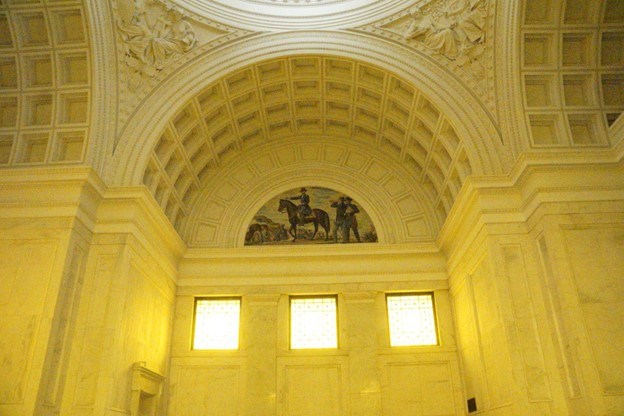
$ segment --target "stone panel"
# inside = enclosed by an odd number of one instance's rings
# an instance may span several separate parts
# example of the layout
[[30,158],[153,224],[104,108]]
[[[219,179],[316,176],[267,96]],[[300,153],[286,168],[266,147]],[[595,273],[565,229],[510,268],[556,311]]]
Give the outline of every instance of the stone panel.
[[521,355],[529,400],[536,401],[551,400],[551,394],[540,338],[537,327],[533,302],[529,289],[527,279],[527,272],[521,248],[517,246],[503,246],[504,268],[508,291],[507,293],[513,310],[513,321],[510,326],[515,330],[515,339],[514,344]]
[[582,390],[581,383],[577,366],[577,355],[575,346],[572,345],[569,334],[567,323],[563,316],[563,304],[558,294],[561,290],[561,288],[554,271],[549,250],[544,237],[542,236],[537,241],[538,248],[544,276],[544,280],[542,288],[548,315],[552,317],[555,330],[554,337],[559,355],[563,364],[563,370],[569,394],[573,398],[579,398],[582,394]]
[[342,391],[342,370],[340,365],[288,365],[283,369],[284,375],[282,389],[279,399],[279,415],[315,416],[320,414],[328,416],[339,416],[344,414]]
[[490,407],[500,407],[508,404],[512,401],[511,382],[511,366],[505,328],[503,324],[499,303],[500,298],[497,292],[497,285],[494,283],[487,257],[481,262],[472,275],[475,307],[476,311],[480,341],[480,345],[489,393]]
[[604,392],[612,394],[624,394],[624,374],[621,370],[624,366],[624,325],[624,310],[621,306],[624,302],[624,227],[615,225],[610,228],[593,228],[565,230],[564,233],[568,256],[572,269],[585,326]]
[[455,407],[454,387],[448,362],[423,362],[421,363],[391,363],[386,366],[387,385],[383,388],[383,406],[385,415],[394,416],[453,416],[457,415]]
[[172,381],[173,400],[170,406],[170,414],[178,416],[203,416],[207,415],[234,416],[240,415],[241,391],[240,368],[236,366],[183,366],[175,370],[176,374]]
[[39,317],[35,315],[23,315],[3,314],[3,318],[0,324],[0,332],[2,335],[0,342],[0,361],[2,364],[2,371],[3,375],[0,379],[0,405],[15,404],[19,404],[23,403],[27,388],[26,384],[29,370],[29,363],[32,359],[33,349],[36,337]]
[[57,241],[42,239],[40,240],[0,240],[0,268],[3,272],[1,280],[6,280],[0,287],[0,296],[3,300],[0,309],[0,357],[3,375],[0,379],[0,413],[3,405],[22,404],[27,396],[33,396],[28,381],[30,375],[40,370],[33,358],[41,359],[36,346],[39,339],[44,340],[49,326],[43,321],[48,319],[46,302],[49,294],[52,269],[55,261]]
[[459,351],[461,359],[466,399],[475,398],[477,402],[480,406],[488,401],[485,383],[485,378],[480,350],[479,339],[475,314],[474,298],[469,278],[461,284],[453,294],[453,302],[459,342]]

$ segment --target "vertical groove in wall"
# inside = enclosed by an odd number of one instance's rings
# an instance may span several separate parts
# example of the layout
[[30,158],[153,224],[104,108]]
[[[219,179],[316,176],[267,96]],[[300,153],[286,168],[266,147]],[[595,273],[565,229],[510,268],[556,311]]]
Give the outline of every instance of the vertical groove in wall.
[[512,316],[511,324],[516,341],[515,345],[522,358],[523,370],[529,401],[551,401],[552,397],[539,336],[533,303],[528,285],[526,267],[522,250],[519,245],[508,245],[502,247],[505,275],[505,284],[508,297],[511,301]]
[[571,398],[578,398],[582,395],[582,390],[575,366],[574,367],[575,358],[569,341],[565,335],[566,329],[562,316],[562,306],[557,294],[559,290],[553,270],[544,236],[540,236],[537,241],[544,277],[543,284],[543,289],[548,315],[552,317],[552,322],[555,332],[555,344],[559,351],[559,355],[562,361],[569,394]]

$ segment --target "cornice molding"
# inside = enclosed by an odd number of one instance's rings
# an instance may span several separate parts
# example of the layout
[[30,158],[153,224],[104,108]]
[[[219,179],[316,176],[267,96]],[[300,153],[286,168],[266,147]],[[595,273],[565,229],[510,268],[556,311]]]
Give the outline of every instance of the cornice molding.
[[0,170],[0,211],[3,218],[46,218],[59,217],[78,218],[88,229],[93,230],[95,225],[97,208],[106,189],[105,185],[96,173],[89,167],[44,167],[40,168],[7,169]]
[[94,230],[95,234],[132,234],[140,244],[151,252],[160,253],[156,258],[164,258],[168,260],[168,266],[169,270],[175,270],[178,262],[186,250],[186,246],[149,192],[145,187],[110,187],[104,195],[97,212],[97,223]]
[[471,241],[489,225],[506,226],[510,234],[528,232],[528,221],[546,205],[553,205],[551,213],[569,214],[583,211],[589,203],[621,204],[624,200],[624,146],[620,145],[616,149],[582,155],[573,151],[556,155],[551,153],[523,154],[516,163],[508,175],[495,177],[471,177],[464,185],[441,231],[437,242],[440,248],[449,258],[451,267],[471,245]]
[[[361,244],[356,247],[339,246],[309,247],[255,247],[231,249],[190,249],[180,263],[180,285],[185,286],[218,284],[222,285],[255,284],[271,284],[294,283],[305,284],[307,278],[313,278],[317,284],[319,276],[326,276],[328,283],[380,282],[390,281],[445,280],[446,259],[432,244],[404,245],[376,245]],[[305,261],[307,268],[295,267]]]

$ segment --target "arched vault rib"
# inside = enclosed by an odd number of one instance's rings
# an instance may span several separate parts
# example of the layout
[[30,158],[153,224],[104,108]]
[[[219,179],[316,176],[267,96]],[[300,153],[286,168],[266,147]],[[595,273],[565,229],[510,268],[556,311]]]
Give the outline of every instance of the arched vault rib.
[[[338,34],[338,39],[319,40],[320,35],[300,34],[298,42],[275,35],[254,40],[229,61],[229,71],[222,68],[227,62],[216,56],[209,74],[221,74],[220,78],[198,73],[195,62],[184,69],[179,76],[154,92],[150,102],[185,102],[182,106],[155,107],[151,114],[140,109],[125,132],[111,169],[117,184],[135,184],[140,181],[149,187],[171,221],[179,231],[192,213],[192,202],[210,176],[216,173],[220,178],[224,161],[233,157],[243,161],[256,147],[268,142],[287,144],[299,137],[314,135],[329,136],[349,146],[367,146],[386,155],[404,170],[415,188],[426,194],[432,209],[427,214],[431,239],[435,237],[466,177],[474,173],[485,174],[499,173],[504,159],[500,140],[483,107],[471,101],[474,97],[446,72],[433,72],[437,67],[419,55],[411,55],[412,62],[396,59],[374,42],[363,48],[354,48],[355,40],[362,42],[361,36]],[[405,50],[400,50],[394,55],[406,59]],[[129,137],[145,137],[144,141],[131,141]],[[250,63],[260,55],[266,59]],[[316,53],[300,55],[301,50]]]
[[319,54],[343,57],[374,65],[383,70],[395,73],[420,92],[439,108],[442,113],[452,121],[457,133],[467,143],[466,152],[476,174],[500,174],[507,162],[501,139],[489,113],[464,84],[425,55],[379,39],[359,34],[339,32],[312,32],[268,34],[267,35],[235,44],[199,57],[184,67],[164,82],[144,100],[143,104],[129,121],[120,138],[120,143],[110,164],[107,176],[111,182],[119,185],[140,183],[150,154],[167,123],[182,106],[204,90],[206,86],[251,64],[274,58],[305,54]]

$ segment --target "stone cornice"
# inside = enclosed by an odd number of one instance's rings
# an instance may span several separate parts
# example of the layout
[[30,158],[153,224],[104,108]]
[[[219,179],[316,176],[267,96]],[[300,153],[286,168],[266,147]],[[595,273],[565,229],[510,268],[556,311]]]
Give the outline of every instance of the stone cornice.
[[611,202],[624,200],[624,160],[622,151],[624,147],[621,145],[612,150],[582,154],[577,152],[561,153],[523,154],[513,167],[509,175],[492,177],[471,177],[464,185],[446,222],[441,231],[438,243],[442,251],[448,255],[450,259],[462,257],[458,254],[467,249],[471,240],[487,225],[511,225],[510,232],[527,232],[527,221],[546,204],[554,204],[561,207],[560,212],[572,213],[583,209],[584,204],[590,202]]
[[303,258],[323,256],[328,258],[332,257],[384,255],[408,255],[439,254],[436,243],[394,244],[363,243],[361,244],[352,244],[325,246],[250,246],[234,248],[189,248],[184,255],[184,260],[197,259],[209,259],[213,260],[220,259],[263,258]]
[[2,217],[27,218],[76,217],[88,228],[93,230],[96,219],[96,210],[106,188],[103,182],[90,167],[55,167],[12,169],[0,170],[0,212]]
[[142,246],[151,251],[159,253],[163,256],[153,256],[157,258],[164,258],[168,260],[167,266],[171,270],[175,270],[179,260],[186,250],[186,246],[153,198],[145,187],[128,187],[124,188],[109,188],[106,192],[97,213],[98,220],[95,229],[96,234],[132,234]]
[[[327,276],[327,283],[338,282],[342,283],[420,280],[445,280],[446,260],[433,244],[395,245],[365,244],[337,245],[321,247],[250,247],[230,249],[189,249],[180,263],[180,279],[184,281],[183,285],[212,284],[222,284],[233,285],[254,282],[258,284],[281,284],[287,282],[295,282],[305,284],[306,278],[313,278],[317,282],[319,276]],[[305,260],[306,267],[301,268],[301,260]]]

